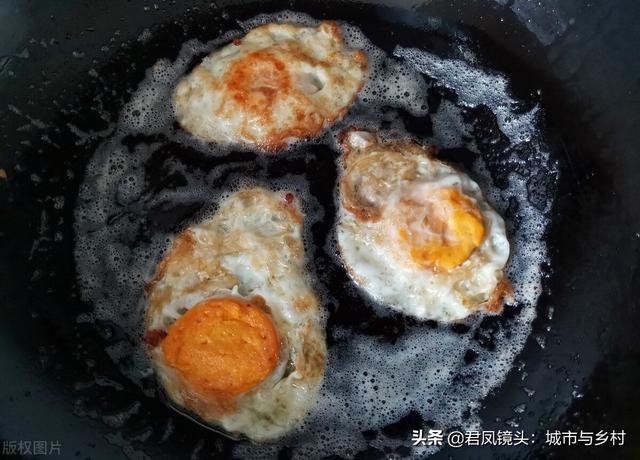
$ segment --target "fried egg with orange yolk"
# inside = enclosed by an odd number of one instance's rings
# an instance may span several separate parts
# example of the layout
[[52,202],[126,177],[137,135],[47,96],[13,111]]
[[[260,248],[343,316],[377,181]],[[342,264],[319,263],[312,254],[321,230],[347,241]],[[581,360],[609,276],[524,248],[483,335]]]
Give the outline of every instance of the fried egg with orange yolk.
[[195,136],[207,141],[224,144],[244,144],[268,151],[284,148],[292,141],[317,136],[326,127],[344,115],[365,83],[367,72],[367,58],[363,51],[349,49],[344,45],[339,26],[333,21],[324,21],[316,28],[283,23],[273,23],[260,26],[206,57],[192,72],[178,83],[173,98],[175,112],[180,125]]
[[342,155],[341,159],[342,171],[339,186],[339,214],[337,226],[337,239],[341,258],[354,281],[377,301],[405,314],[421,319],[448,321],[460,320],[478,311],[500,312],[505,300],[511,298],[510,284],[504,273],[510,251],[503,220],[485,199],[478,185],[464,173],[445,163],[434,158],[435,147],[410,141],[398,142],[382,142],[375,133],[350,129],[341,136]]
[[153,280],[148,284],[145,341],[160,382],[174,405],[213,427],[231,434],[259,441],[274,440],[295,429],[314,404],[324,373],[326,351],[322,313],[305,267],[302,230],[303,218],[298,201],[292,193],[253,188],[235,193],[223,200],[215,215],[181,232],[158,265]]

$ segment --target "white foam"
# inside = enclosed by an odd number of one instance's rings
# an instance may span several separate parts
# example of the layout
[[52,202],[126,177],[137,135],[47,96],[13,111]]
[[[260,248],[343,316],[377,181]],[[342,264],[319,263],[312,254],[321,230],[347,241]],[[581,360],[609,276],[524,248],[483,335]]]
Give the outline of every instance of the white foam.
[[[337,454],[349,456],[368,445],[379,447],[391,445],[410,446],[409,440],[395,440],[382,436],[367,442],[361,434],[362,430],[382,428],[414,410],[443,430],[453,427],[477,428],[481,421],[475,416],[480,401],[503,380],[529,334],[542,279],[541,265],[547,256],[543,235],[549,223],[545,213],[551,204],[540,210],[529,201],[527,178],[511,171],[506,190],[497,189],[482,160],[475,163],[472,173],[495,208],[503,214],[514,200],[519,210],[507,222],[513,247],[509,270],[520,309],[506,327],[492,335],[495,349],[486,348],[472,337],[482,318],[470,321],[471,333],[457,334],[448,327],[411,327],[393,344],[343,328],[331,332],[339,343],[330,348],[325,380],[316,406],[297,433],[281,443],[265,446],[237,443],[234,454],[255,458],[273,456],[284,443],[294,446],[294,457],[299,458]],[[236,173],[237,164],[227,163],[207,172],[188,168],[170,155],[163,159],[163,165],[183,178],[184,183],[156,191],[150,190],[145,167],[165,141],[140,144],[131,152],[121,141],[131,134],[160,135],[211,156],[227,155],[228,149],[200,142],[173,127],[171,92],[194,58],[238,36],[239,31],[232,31],[207,44],[194,41],[185,42],[176,61],[159,60],[148,72],[128,104],[123,109],[114,135],[98,149],[88,165],[75,212],[76,247],[75,256],[82,297],[94,305],[94,310],[79,317],[78,321],[115,323],[129,338],[110,345],[107,351],[126,376],[152,393],[144,383],[151,370],[139,339],[145,302],[143,289],[178,229],[155,228],[152,216],[180,206],[203,203],[204,209],[183,223],[183,228],[214,211],[217,202],[232,191],[255,184],[295,191],[303,200],[303,211],[307,214],[306,243],[309,248],[313,241],[309,232],[310,225],[325,218],[325,211],[311,194],[305,177],[292,175],[270,182]],[[533,143],[534,156],[527,162],[540,165],[549,163],[550,154],[538,140],[538,107],[524,114],[515,113],[507,77],[479,67],[468,50],[468,61],[448,60],[417,49],[396,48],[393,56],[387,55],[353,25],[341,23],[347,45],[364,49],[370,59],[371,77],[349,115],[316,142],[336,151],[335,140],[340,130],[351,124],[374,129],[382,124],[406,135],[398,110],[402,109],[419,118],[428,114],[427,93],[432,79],[456,93],[459,103],[444,101],[433,118],[434,142],[446,147],[463,147],[464,137],[471,136],[471,126],[462,118],[463,109],[485,105],[495,116],[500,129],[513,145],[522,142]],[[272,15],[263,15],[239,24],[245,30],[267,22],[284,21],[315,25],[319,22],[306,15],[286,11]],[[336,302],[330,287],[319,282],[318,287],[325,303]],[[334,235],[328,235],[325,249],[335,255]],[[464,365],[464,355],[471,349],[478,355],[472,363]],[[269,165],[269,155],[257,159],[261,166]],[[222,188],[214,184],[230,173]],[[374,310],[384,316],[386,307],[378,305]],[[420,447],[415,454],[427,454],[433,451]],[[347,310],[350,305],[336,305]]]

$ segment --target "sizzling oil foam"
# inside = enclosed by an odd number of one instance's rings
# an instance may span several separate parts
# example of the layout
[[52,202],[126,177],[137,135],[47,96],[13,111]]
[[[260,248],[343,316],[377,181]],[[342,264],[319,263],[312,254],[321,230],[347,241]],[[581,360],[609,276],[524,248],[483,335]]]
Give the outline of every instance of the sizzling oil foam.
[[[410,445],[409,439],[395,440],[381,435],[366,442],[361,431],[382,428],[415,410],[439,429],[479,427],[481,421],[475,415],[481,399],[502,382],[530,332],[543,275],[541,267],[547,256],[544,240],[557,172],[539,133],[538,107],[522,113],[509,91],[507,77],[478,67],[469,52],[457,59],[445,59],[418,49],[397,47],[391,57],[371,43],[357,27],[341,23],[348,46],[365,49],[370,61],[370,79],[347,117],[312,144],[325,146],[328,155],[338,158],[336,140],[339,131],[352,124],[373,128],[383,125],[400,136],[408,135],[397,111],[401,109],[416,117],[430,116],[433,127],[433,143],[445,147],[465,147],[480,154],[468,110],[483,107],[489,110],[512,152],[501,165],[501,188],[497,186],[481,154],[470,172],[494,207],[506,218],[512,250],[508,273],[513,283],[518,306],[514,315],[491,333],[490,346],[483,339],[482,317],[469,320],[470,333],[460,334],[447,327],[412,326],[392,344],[342,327],[332,332],[338,343],[329,348],[326,376],[317,404],[298,432],[278,444],[262,446],[239,442],[234,449],[238,456],[273,457],[284,444],[293,446],[294,457],[316,457],[335,453],[348,456],[367,446]],[[216,204],[230,192],[255,184],[297,192],[304,204],[307,253],[313,241],[309,228],[326,218],[325,210],[310,192],[307,180],[302,174],[290,174],[274,180],[245,171],[246,162],[221,161],[209,170],[191,166],[171,156],[171,142],[223,160],[229,149],[200,142],[175,127],[171,103],[171,92],[194,59],[260,24],[281,20],[317,26],[317,21],[305,15],[288,11],[272,15],[263,15],[240,24],[244,31],[232,31],[206,44],[195,41],[186,42],[175,61],[159,60],[148,72],[131,99],[123,109],[114,135],[100,146],[89,163],[75,209],[75,257],[82,296],[94,305],[93,311],[77,318],[82,322],[117,324],[126,335],[106,350],[125,374],[151,396],[151,368],[140,341],[145,300],[144,287],[177,231],[174,225],[165,223],[166,216],[204,208],[181,223],[183,229],[215,210]],[[427,91],[436,84],[458,95],[457,102],[443,100],[436,112],[428,112]],[[324,302],[337,302],[331,287],[321,280],[314,280]],[[274,157],[259,155],[256,160],[257,171],[267,171]],[[340,263],[335,246],[335,235],[329,234],[324,249]],[[149,170],[161,169],[162,177],[151,185]],[[526,146],[528,173],[522,173],[522,151]],[[541,185],[532,179],[537,173],[552,178]],[[382,305],[372,305],[380,316],[390,313]],[[418,447],[415,455],[429,454],[430,448]],[[297,155],[294,148],[280,155]],[[145,142],[131,142],[142,134]],[[475,359],[464,361],[471,352]]]

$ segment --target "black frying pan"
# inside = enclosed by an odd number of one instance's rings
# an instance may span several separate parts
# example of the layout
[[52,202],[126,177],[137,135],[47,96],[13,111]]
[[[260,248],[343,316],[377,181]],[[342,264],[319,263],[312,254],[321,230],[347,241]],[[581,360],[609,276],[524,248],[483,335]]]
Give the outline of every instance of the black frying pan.
[[[633,136],[638,130],[640,65],[637,58],[639,8],[631,1],[591,3],[510,1],[422,2],[411,4],[320,2],[143,3],[67,2],[5,3],[0,7],[3,35],[0,65],[0,122],[4,147],[0,163],[7,176],[0,179],[2,267],[2,335],[3,390],[0,399],[0,435],[10,450],[12,441],[44,441],[64,458],[116,458],[148,456],[154,458],[213,458],[229,456],[233,442],[175,414],[159,399],[131,382],[122,371],[123,362],[115,363],[104,351],[108,345],[137,338],[125,335],[117,323],[81,323],[75,318],[94,307],[79,300],[74,257],[73,212],[86,163],[98,146],[110,116],[117,114],[150,65],[162,57],[173,58],[186,38],[208,40],[238,25],[234,21],[285,8],[306,12],[317,18],[337,18],[358,24],[377,45],[390,50],[397,43],[448,53],[447,33],[457,28],[468,34],[488,65],[510,77],[514,91],[524,100],[541,103],[546,113],[546,134],[560,173],[547,241],[552,253],[532,335],[505,382],[484,400],[480,413],[485,430],[519,429],[536,434],[536,443],[524,446],[445,448],[433,458],[602,458],[638,458],[640,446],[634,434],[639,409],[635,391],[639,373],[637,344],[640,235],[640,208],[636,177],[640,165]],[[332,307],[327,336],[336,323],[390,342],[416,324],[402,317],[381,318]],[[545,430],[627,430],[624,447],[549,446],[544,444]],[[322,204],[333,200],[329,189],[321,185],[335,180],[334,161],[311,148],[307,153],[314,160],[312,190]],[[425,422],[417,413],[409,413],[394,424],[360,434],[365,439],[405,440],[408,447],[411,431]],[[154,215],[153,225],[175,231],[201,208],[197,205]],[[309,162],[275,159],[257,175],[281,175],[289,168],[305,171]],[[513,313],[506,313],[460,333],[489,337]],[[349,282],[344,273],[321,260],[326,271],[321,280],[334,287]],[[361,452],[343,452],[344,457],[383,458],[393,452],[371,448]],[[429,136],[428,122],[406,118],[405,125],[417,135]],[[444,19],[441,34],[424,32],[431,16]],[[190,158],[194,167],[209,168],[214,166],[187,152],[172,151]],[[331,213],[313,232],[317,239],[331,229]],[[465,153],[453,150],[442,155],[464,167]],[[280,458],[298,455],[295,444],[281,449]],[[125,412],[131,416],[121,421],[111,415]],[[70,124],[84,132],[99,133],[83,138]],[[241,154],[248,165],[254,164],[251,155]],[[409,455],[409,448],[399,448],[397,455]],[[448,98],[446,91],[432,98]]]

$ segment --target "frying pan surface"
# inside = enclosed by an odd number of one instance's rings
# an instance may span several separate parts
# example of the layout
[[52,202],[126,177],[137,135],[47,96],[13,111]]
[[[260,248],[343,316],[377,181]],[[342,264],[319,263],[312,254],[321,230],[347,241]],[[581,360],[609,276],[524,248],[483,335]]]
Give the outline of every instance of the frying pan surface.
[[[131,381],[105,351],[108,346],[131,339],[116,322],[79,322],[76,318],[94,307],[81,299],[74,256],[74,213],[87,162],[108,135],[111,124],[150,66],[160,58],[174,59],[185,39],[207,41],[237,26],[236,20],[285,9],[354,22],[379,46],[389,51],[397,44],[427,48],[441,54],[454,53],[447,35],[461,29],[491,68],[508,75],[520,100],[541,104],[545,112],[545,136],[559,172],[557,187],[541,189],[553,195],[552,223],[546,238],[551,254],[531,336],[503,384],[485,399],[479,413],[485,429],[520,429],[539,436],[537,445],[485,448],[443,449],[432,458],[496,458],[597,457],[607,451],[542,445],[545,429],[626,430],[630,437],[625,447],[609,448],[617,458],[634,458],[639,450],[632,436],[638,404],[632,396],[638,373],[638,347],[635,338],[638,322],[640,223],[635,176],[639,165],[632,137],[638,126],[638,64],[631,51],[640,39],[636,23],[640,12],[632,2],[598,3],[585,8],[581,2],[530,4],[526,2],[432,2],[408,6],[376,3],[254,2],[169,4],[52,2],[35,5],[6,2],[1,13],[6,29],[0,65],[0,124],[5,147],[0,162],[8,177],[0,180],[3,215],[1,230],[3,313],[0,353],[5,372],[0,408],[0,434],[4,440],[60,440],[65,458],[149,457],[160,458],[213,458],[231,455],[233,443],[174,413]],[[293,159],[275,158],[266,165],[247,152],[236,154],[266,179],[290,171],[306,172],[313,158],[312,192],[322,204],[333,202],[332,188],[313,185],[336,181],[333,161],[313,146]],[[328,330],[338,323],[391,342],[415,324],[401,317],[358,316],[344,309],[333,309]],[[424,420],[413,411],[391,425],[361,434],[376,447],[342,454],[367,458],[388,456],[381,439],[402,456],[411,452],[392,440],[405,440]],[[173,231],[200,211],[201,204],[156,214],[152,224]],[[327,285],[349,283],[345,276],[318,253]],[[403,123],[419,136],[433,135],[428,119],[416,120],[404,113]],[[170,152],[188,159],[192,168],[210,169],[214,164],[186,151]],[[469,167],[468,152],[460,149],[444,150],[445,159]],[[499,327],[503,317],[489,320],[480,328],[483,337]],[[316,239],[330,231],[331,218],[312,229]],[[430,105],[452,96],[443,88],[431,95]],[[292,445],[278,452],[282,459],[298,454]],[[499,179],[500,165],[494,164],[491,174]],[[129,139],[133,143],[149,143],[150,139]],[[442,19],[434,33],[433,18]]]

